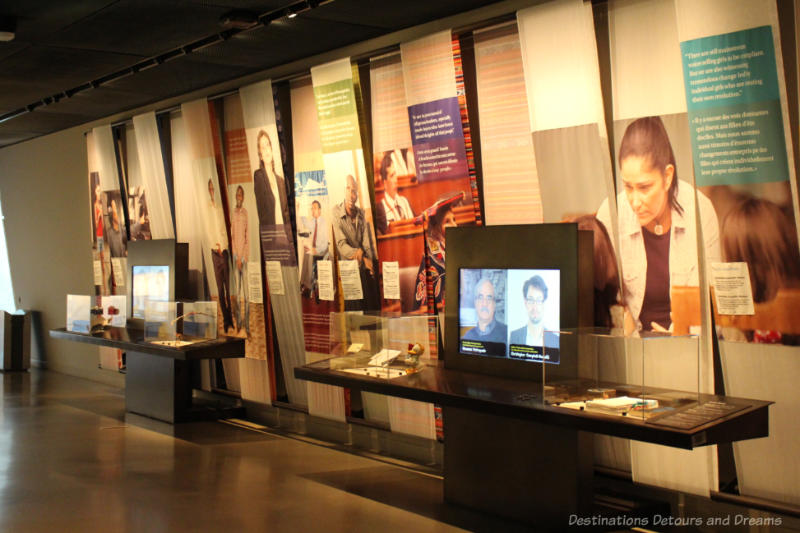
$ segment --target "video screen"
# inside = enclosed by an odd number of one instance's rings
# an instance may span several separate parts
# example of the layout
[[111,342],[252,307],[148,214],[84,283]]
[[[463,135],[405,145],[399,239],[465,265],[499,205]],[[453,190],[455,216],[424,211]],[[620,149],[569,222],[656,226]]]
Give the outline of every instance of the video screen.
[[459,351],[463,354],[556,364],[560,362],[559,344],[560,314],[560,271],[552,269],[459,269]]
[[144,319],[145,305],[146,300],[150,300],[169,301],[169,266],[165,265],[150,266],[134,265],[132,268],[132,317]]

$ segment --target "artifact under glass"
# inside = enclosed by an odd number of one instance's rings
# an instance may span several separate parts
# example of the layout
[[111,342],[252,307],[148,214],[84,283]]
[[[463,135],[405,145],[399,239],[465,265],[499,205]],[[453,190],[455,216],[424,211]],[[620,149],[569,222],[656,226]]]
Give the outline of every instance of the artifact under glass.
[[431,331],[428,315],[401,316],[344,312],[330,314],[331,345],[333,357],[330,361],[330,369],[382,379],[393,379],[417,372],[430,360],[432,351],[437,345],[436,330]]
[[187,302],[147,300],[144,306],[144,338],[146,342],[176,348],[196,343],[217,339],[217,302],[210,301]]

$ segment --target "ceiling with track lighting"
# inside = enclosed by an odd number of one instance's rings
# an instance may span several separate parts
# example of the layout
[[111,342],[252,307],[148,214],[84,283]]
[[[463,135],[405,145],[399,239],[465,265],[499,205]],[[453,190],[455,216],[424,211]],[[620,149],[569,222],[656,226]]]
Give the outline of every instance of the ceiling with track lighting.
[[0,4],[0,29],[13,36],[12,40],[0,40],[0,148],[220,83],[413,26],[491,4],[498,0],[180,0],[174,1],[152,0],[10,0]]

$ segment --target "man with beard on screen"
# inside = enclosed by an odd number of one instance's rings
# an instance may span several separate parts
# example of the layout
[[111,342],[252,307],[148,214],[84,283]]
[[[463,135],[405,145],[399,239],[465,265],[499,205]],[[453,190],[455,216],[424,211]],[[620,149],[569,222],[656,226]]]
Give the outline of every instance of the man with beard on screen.
[[477,325],[464,334],[462,340],[478,341],[484,343],[502,343],[502,350],[498,354],[495,346],[484,345],[487,350],[486,355],[505,356],[505,345],[507,337],[507,326],[495,319],[496,305],[497,300],[494,285],[490,279],[484,277],[479,280],[475,287],[475,296],[474,303],[477,316]]

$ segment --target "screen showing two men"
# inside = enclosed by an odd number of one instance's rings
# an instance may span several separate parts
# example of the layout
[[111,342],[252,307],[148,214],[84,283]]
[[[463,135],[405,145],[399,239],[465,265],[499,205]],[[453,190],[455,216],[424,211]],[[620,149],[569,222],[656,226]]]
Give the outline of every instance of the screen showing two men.
[[145,319],[145,305],[147,300],[169,301],[169,266],[165,265],[151,266],[134,265],[132,268],[132,317]]
[[462,354],[509,358],[519,360],[559,364],[560,270],[534,269],[460,269],[459,301],[459,325],[460,331],[459,350]]

